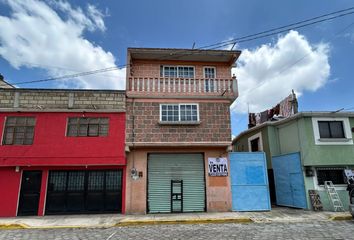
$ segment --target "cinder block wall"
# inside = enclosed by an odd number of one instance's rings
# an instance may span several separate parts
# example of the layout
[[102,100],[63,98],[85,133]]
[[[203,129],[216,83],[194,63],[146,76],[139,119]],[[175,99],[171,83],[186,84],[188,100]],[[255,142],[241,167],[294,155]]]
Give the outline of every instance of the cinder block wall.
[[103,90],[73,90],[39,89],[0,89],[0,108],[4,109],[21,108],[26,109],[49,110],[72,109],[93,110],[91,111],[100,110],[104,110],[125,111],[125,91]]
[[[159,101],[152,101],[144,100],[144,102],[135,102],[127,101],[126,142],[133,142],[133,134],[132,130],[133,126],[133,120],[134,118],[135,138],[135,142],[227,142],[231,141],[230,113],[229,106],[229,102],[199,102],[199,106],[200,124],[194,125],[165,125],[159,123],[160,109],[160,104],[165,103],[163,100]],[[133,114],[133,104],[136,106]]]

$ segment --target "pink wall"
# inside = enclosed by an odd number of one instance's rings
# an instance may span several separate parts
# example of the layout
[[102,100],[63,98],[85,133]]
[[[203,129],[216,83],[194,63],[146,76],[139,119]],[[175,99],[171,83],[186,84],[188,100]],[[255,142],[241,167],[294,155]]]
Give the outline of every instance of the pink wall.
[[17,207],[18,201],[18,196],[21,178],[21,171],[17,172],[15,172],[15,167],[7,167],[5,168],[0,168],[0,217],[7,217],[16,216]]
[[0,133],[3,133],[4,122],[6,116],[36,116],[36,122],[33,145],[0,145],[0,166],[53,166],[64,165],[68,166],[73,165],[125,165],[126,163],[124,148],[125,146],[125,113],[85,113],[86,117],[110,117],[109,128],[109,134],[105,137],[65,137],[66,133],[67,117],[80,117],[84,113],[15,113],[0,113]]

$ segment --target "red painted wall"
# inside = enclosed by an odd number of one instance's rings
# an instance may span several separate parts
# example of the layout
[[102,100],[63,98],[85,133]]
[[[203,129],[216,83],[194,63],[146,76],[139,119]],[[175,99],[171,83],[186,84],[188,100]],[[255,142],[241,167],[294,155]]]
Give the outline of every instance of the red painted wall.
[[15,172],[15,167],[8,167],[4,168],[0,168],[0,217],[11,217],[16,216],[17,207],[18,201],[18,196],[20,186],[21,176],[21,171],[17,172]]
[[125,212],[125,180],[126,170],[125,166],[121,167],[106,165],[108,166],[74,167],[63,166],[61,167],[23,167],[19,169],[19,172],[15,172],[15,167],[1,167],[0,170],[0,217],[15,217],[17,212],[19,196],[20,194],[20,185],[21,181],[22,171],[27,170],[38,170],[42,171],[42,178],[38,212],[38,216],[43,216],[45,212],[46,196],[47,188],[48,174],[50,170],[79,170],[118,169],[123,169],[122,196],[122,214],[126,213]]
[[87,165],[125,165],[126,161],[124,148],[125,146],[125,113],[85,113],[84,117],[110,117],[108,137],[66,137],[67,117],[81,117],[84,113],[0,113],[0,132],[2,135],[6,116],[36,116],[36,122],[33,145],[0,145],[0,166],[57,166],[64,165],[68,166]]

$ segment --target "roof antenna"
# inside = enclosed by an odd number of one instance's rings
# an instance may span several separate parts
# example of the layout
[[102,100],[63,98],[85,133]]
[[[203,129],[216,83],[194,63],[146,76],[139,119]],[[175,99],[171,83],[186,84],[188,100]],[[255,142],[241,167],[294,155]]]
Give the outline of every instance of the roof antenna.
[[341,108],[335,111],[330,112],[332,113],[337,113],[344,110],[344,108]]
[[236,44],[236,41],[235,41],[232,46],[230,50],[231,51],[232,51]]
[[194,49],[196,43],[194,42],[192,46],[192,49]]

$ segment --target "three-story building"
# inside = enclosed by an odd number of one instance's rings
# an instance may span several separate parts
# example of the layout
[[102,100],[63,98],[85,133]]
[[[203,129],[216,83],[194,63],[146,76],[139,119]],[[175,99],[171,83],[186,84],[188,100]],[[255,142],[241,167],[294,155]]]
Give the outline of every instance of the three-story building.
[[126,134],[127,168],[126,213],[158,213],[208,211],[230,211],[231,207],[230,181],[226,173],[222,176],[209,176],[208,158],[217,159],[226,158],[231,142],[230,115],[230,105],[237,98],[238,94],[236,77],[231,77],[231,69],[239,55],[241,51],[177,49],[128,48],[127,57],[126,105],[127,109]]

